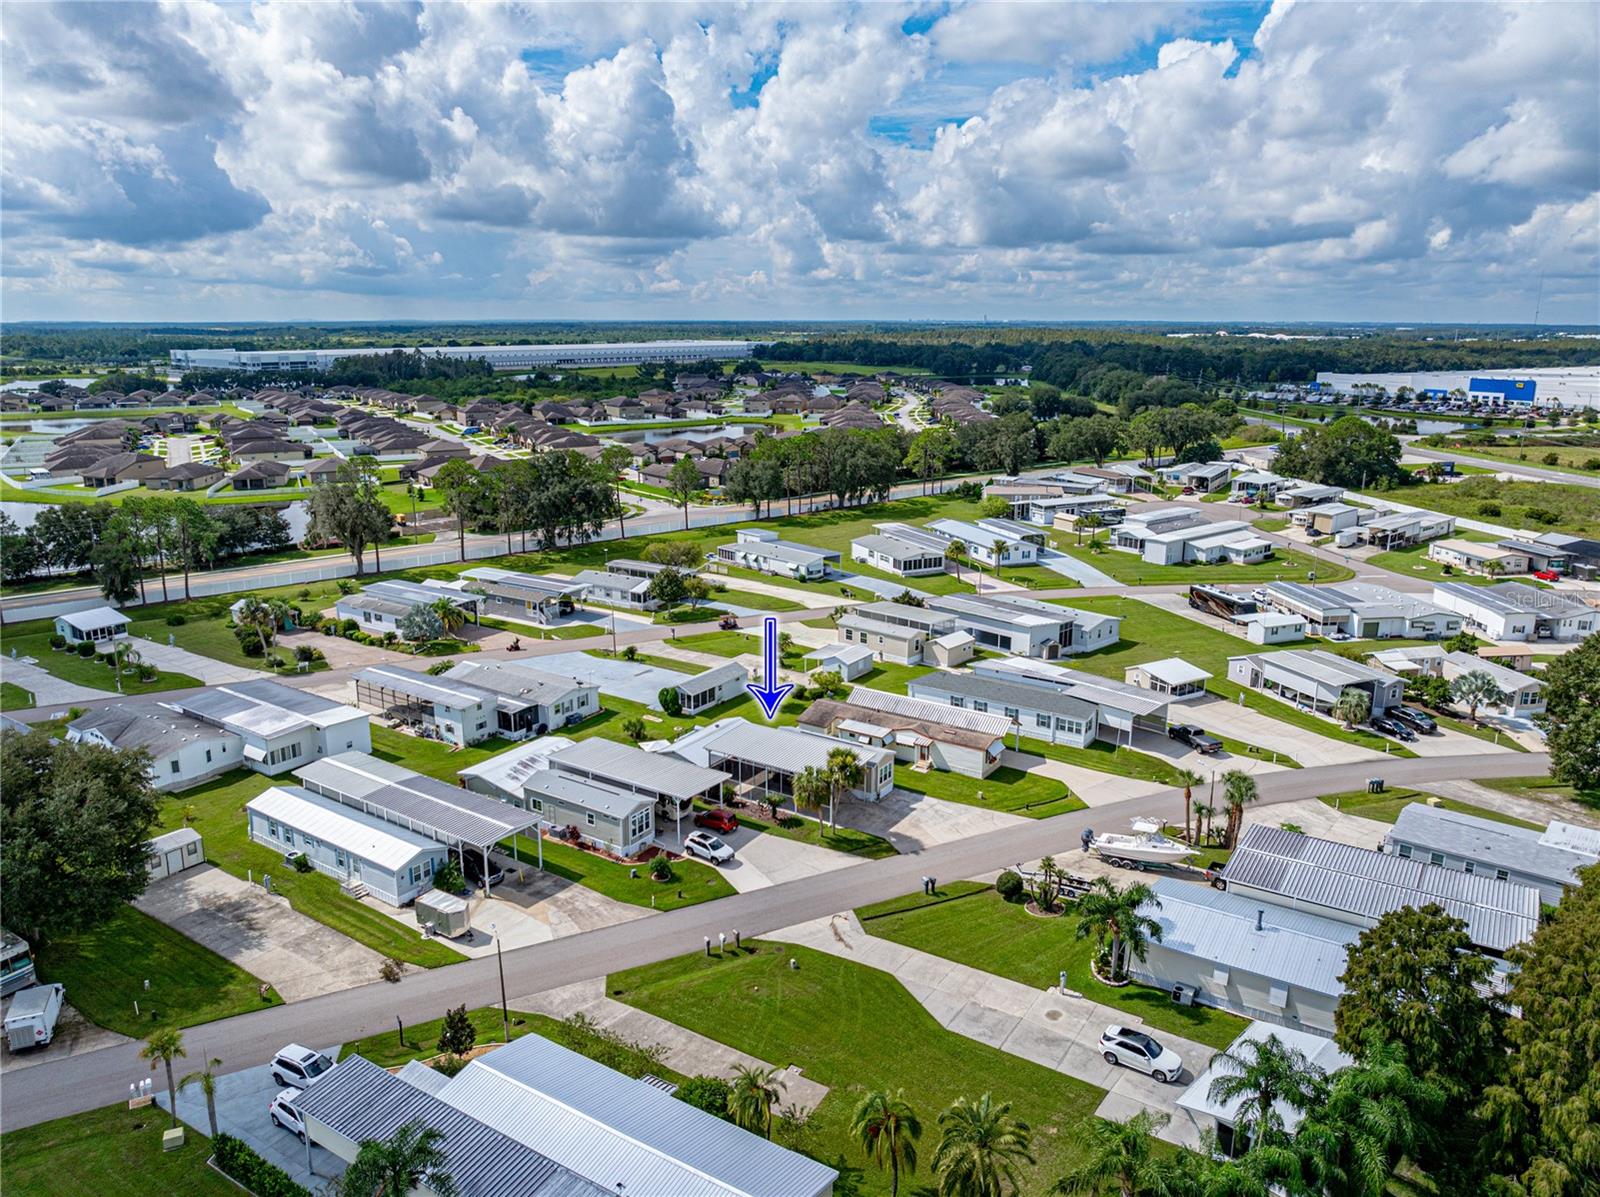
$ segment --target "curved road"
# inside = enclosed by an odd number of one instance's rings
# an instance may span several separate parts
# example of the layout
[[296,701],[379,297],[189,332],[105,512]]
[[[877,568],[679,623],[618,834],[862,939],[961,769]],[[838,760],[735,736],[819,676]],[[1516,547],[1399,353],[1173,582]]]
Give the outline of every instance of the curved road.
[[[1069,860],[1079,848],[1079,833],[1093,823],[1116,827],[1153,808],[1180,811],[1181,789],[1000,829],[923,851],[874,861],[504,953],[505,993],[514,998],[695,951],[721,932],[755,936],[911,891],[924,875],[953,879],[979,876],[1052,852]],[[390,1028],[398,1015],[410,1024],[439,1016],[449,1006],[463,1003],[473,1009],[496,1004],[501,996],[494,957],[409,975],[395,986],[380,982],[189,1029],[186,1034],[190,1059],[219,1056],[227,1073],[265,1062],[284,1043],[337,1044]],[[149,1074],[133,1042],[14,1071],[5,1076],[0,1128],[5,1131],[122,1100],[131,1082]],[[1383,762],[1384,777],[1394,784],[1535,774],[1548,770],[1546,754],[1420,758]],[[1375,768],[1370,763],[1282,771],[1258,776],[1261,807],[1361,787]]]

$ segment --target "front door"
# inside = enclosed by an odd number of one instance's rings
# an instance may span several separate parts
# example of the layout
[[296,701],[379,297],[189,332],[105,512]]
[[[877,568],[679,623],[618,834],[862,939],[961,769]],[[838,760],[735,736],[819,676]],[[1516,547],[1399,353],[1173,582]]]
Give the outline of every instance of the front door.
[[174,874],[182,870],[182,855],[181,850],[171,850],[166,853],[166,871],[168,875]]

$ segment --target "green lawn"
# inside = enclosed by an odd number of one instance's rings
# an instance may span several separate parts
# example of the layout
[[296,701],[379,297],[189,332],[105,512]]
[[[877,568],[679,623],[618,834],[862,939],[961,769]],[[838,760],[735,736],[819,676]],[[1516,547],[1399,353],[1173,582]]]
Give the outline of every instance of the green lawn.
[[163,1151],[162,1134],[170,1124],[165,1113],[153,1106],[132,1111],[119,1104],[7,1132],[0,1140],[0,1171],[4,1172],[6,1197],[49,1197],[116,1193],[118,1197],[237,1197],[242,1190],[206,1164],[211,1149],[208,1137],[187,1127],[184,1146],[176,1151]]
[[1439,808],[1523,828],[1542,831],[1544,826],[1489,808],[1455,799],[1442,797],[1411,789],[1402,788],[1373,794],[1363,790],[1320,796],[1319,801],[1344,813],[1390,824],[1395,822],[1404,808],[1414,802],[1431,803]]
[[825,604],[819,604],[811,595],[803,596],[806,601],[799,601],[758,591],[745,590],[729,587],[727,591],[717,594],[714,601],[770,612],[791,612]]
[[[1437,446],[1443,452],[1458,452],[1466,457],[1477,457],[1594,477],[1598,472],[1592,468],[1586,468],[1585,463],[1600,460],[1600,448],[1555,443],[1547,444],[1529,444],[1523,449],[1512,443],[1488,445],[1463,444]],[[1543,459],[1550,454],[1555,454],[1558,460],[1551,464]]]
[[1516,796],[1547,802],[1571,801],[1595,809],[1600,809],[1600,790],[1583,790],[1558,782],[1547,776],[1529,776],[1531,777],[1481,779],[1477,783]]
[[1031,916],[1022,905],[1006,903],[989,887],[979,887],[966,897],[909,909],[866,907],[856,911],[870,934],[1042,989],[1057,984],[1059,971],[1066,970],[1069,987],[1098,1002],[1135,1015],[1151,1028],[1168,1031],[1220,1049],[1228,1046],[1248,1025],[1248,1020],[1211,1007],[1176,1005],[1166,991],[1139,985],[1116,989],[1097,982],[1089,971],[1094,939],[1077,937],[1078,921],[1069,911],[1056,919]]
[[1224,678],[1211,680],[1207,687],[1211,692],[1236,703],[1242,694],[1244,705],[1278,720],[1327,737],[1344,741],[1398,758],[1412,758],[1418,754],[1399,743],[1375,732],[1345,728],[1337,722],[1302,710],[1259,691],[1243,687]]
[[204,946],[130,906],[122,906],[109,922],[89,932],[52,941],[38,948],[37,965],[41,980],[65,984],[67,1000],[91,1021],[125,1035],[140,1039],[161,1026],[187,1027],[278,1004],[282,1001],[270,988],[266,1000],[259,995],[261,981]]
[[[1587,537],[1600,536],[1600,489],[1575,484],[1533,481],[1503,482],[1485,474],[1457,482],[1421,483],[1393,493],[1396,499],[1410,505],[1462,517],[1488,520],[1504,526],[1564,532]],[[1557,517],[1552,524],[1530,519],[1529,509],[1549,511]],[[1498,506],[1499,514],[1494,516],[1480,509],[1485,502]]]
[[[672,642],[674,646],[689,650],[732,658],[748,654],[760,654],[762,650],[762,641],[759,635],[753,635],[738,631],[719,631],[676,636]],[[782,664],[789,668],[800,668],[800,657],[803,650],[800,645],[791,645],[789,651],[783,654]]]
[[[0,646],[8,656],[14,649],[18,657],[33,657],[42,669],[60,679],[111,693],[117,693],[116,679],[105,655],[83,658],[68,650],[56,651],[49,646],[54,627],[46,620],[11,625],[0,637]],[[131,695],[197,687],[202,684],[199,680],[184,674],[156,671],[154,679],[146,682],[132,672],[123,672],[122,693]]]
[[1072,537],[1058,534],[1051,539],[1059,550],[1089,563],[1120,582],[1130,585],[1206,584],[1274,581],[1306,581],[1313,571],[1317,582],[1344,581],[1354,576],[1354,571],[1341,565],[1277,546],[1272,556],[1257,564],[1159,565],[1148,563],[1135,554],[1107,548],[1098,553],[1076,546]]
[[705,665],[657,655],[635,650],[632,656],[620,655],[615,655],[608,649],[591,649],[583,651],[588,655],[607,660],[619,659],[642,665],[646,665],[690,675],[698,674],[706,671],[709,667]]
[[0,682],[0,711],[24,710],[30,709],[36,705],[36,701],[32,692],[10,682]]
[[380,952],[414,964],[431,967],[458,962],[463,956],[437,940],[422,940],[416,932],[384,914],[342,894],[335,878],[318,872],[302,874],[284,867],[282,853],[248,840],[243,805],[276,782],[273,778],[243,770],[236,770],[202,786],[169,796],[162,809],[162,831],[182,827],[185,810],[193,813],[189,824],[203,835],[207,860],[238,877],[272,875],[274,888],[296,910]]
[[[861,1167],[863,1155],[847,1131],[854,1107],[869,1089],[903,1089],[925,1125],[918,1185],[922,1184],[938,1134],[936,1116],[959,1096],[975,1098],[989,1092],[1032,1127],[1037,1165],[1022,1169],[1022,1193],[1041,1193],[1077,1160],[1077,1131],[1102,1100],[1102,1090],[946,1030],[890,975],[832,956],[784,943],[748,941],[744,950],[710,957],[697,953],[609,976],[611,995],[780,1067],[792,1064],[831,1090],[810,1118],[801,1143],[814,1158]],[[868,1166],[853,1191],[872,1195],[889,1193],[888,1174]]]
[[[1444,565],[1427,557],[1429,544],[1425,543],[1401,549],[1379,552],[1367,558],[1368,564],[1404,575],[1425,578],[1435,581],[1454,581],[1487,585],[1498,579],[1455,571],[1446,574]],[[1475,543],[1494,543],[1498,538],[1468,529],[1459,529],[1453,537]]]
[[1168,760],[1122,746],[1114,746],[1098,739],[1085,749],[1024,737],[1021,744],[1021,751],[1094,770],[1169,785],[1178,785],[1179,769]]
[[870,670],[852,683],[892,693],[906,694],[910,682],[933,672],[933,668],[926,666],[910,666],[892,662],[880,661]]
[[455,784],[460,771],[514,746],[513,742],[499,737],[492,737],[477,744],[459,749],[440,741],[423,739],[374,724],[370,727],[373,756],[400,764],[419,773]]
[[[869,859],[877,859],[898,855],[897,850],[891,842],[870,833],[842,826],[829,831],[819,819],[795,813],[781,813],[776,823],[761,816],[759,807],[748,805],[736,813],[741,826],[760,832]],[[712,809],[711,804],[696,802],[697,809]]]
[[[736,892],[723,875],[710,865],[688,858],[673,862],[674,878],[669,881],[655,881],[650,875],[648,865],[631,865],[601,857],[558,840],[544,838],[543,857],[545,871],[595,891],[620,902],[653,909],[670,910],[728,896]],[[525,868],[535,868],[540,846],[529,837],[515,836],[515,848]],[[512,851],[512,840],[500,843],[500,851],[509,855]],[[687,835],[692,826],[686,818],[683,829]]]
[[894,773],[897,788],[945,800],[1038,818],[1084,809],[1085,803],[1069,794],[1066,786],[1058,780],[1008,767],[1000,767],[983,780],[940,771],[917,772],[906,766],[896,764]]

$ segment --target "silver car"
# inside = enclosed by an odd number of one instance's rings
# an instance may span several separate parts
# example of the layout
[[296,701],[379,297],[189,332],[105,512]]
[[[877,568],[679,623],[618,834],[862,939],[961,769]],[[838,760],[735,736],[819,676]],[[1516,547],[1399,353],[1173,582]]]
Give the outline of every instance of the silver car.
[[1111,1024],[1103,1033],[1099,1042],[1101,1053],[1108,1063],[1132,1068],[1146,1073],[1159,1082],[1175,1081],[1181,1077],[1183,1066],[1182,1057],[1144,1032]]

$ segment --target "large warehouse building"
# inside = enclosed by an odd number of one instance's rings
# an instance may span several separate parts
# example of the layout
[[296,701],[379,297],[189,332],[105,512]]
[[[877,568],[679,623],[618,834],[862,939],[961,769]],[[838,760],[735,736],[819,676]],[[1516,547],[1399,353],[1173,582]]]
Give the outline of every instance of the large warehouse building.
[[1527,402],[1547,406],[1600,408],[1600,366],[1565,367],[1561,368],[1361,374],[1318,372],[1316,389],[1344,394],[1358,393],[1356,388],[1383,387],[1391,397],[1403,386],[1419,394],[1430,393],[1446,396],[1458,391],[1470,398],[1491,402]]
[[[425,347],[407,348],[407,352],[460,360],[485,359],[495,370],[515,370],[623,366],[647,363],[690,363],[711,360],[739,360],[750,357],[760,342],[705,340],[666,340],[653,342]],[[197,348],[169,351],[172,368],[183,370],[239,370],[251,372],[324,371],[340,358],[372,356],[393,351],[387,347],[254,351]]]

